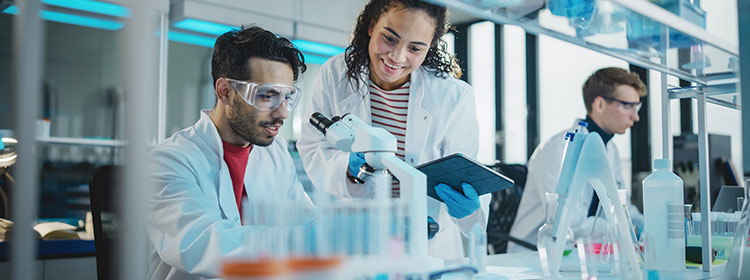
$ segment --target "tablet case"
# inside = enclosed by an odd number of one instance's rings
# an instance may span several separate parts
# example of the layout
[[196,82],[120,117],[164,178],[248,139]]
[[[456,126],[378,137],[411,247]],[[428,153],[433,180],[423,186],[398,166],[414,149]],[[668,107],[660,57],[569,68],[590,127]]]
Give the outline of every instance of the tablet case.
[[443,201],[437,194],[434,187],[440,183],[446,184],[463,194],[461,183],[464,182],[471,184],[475,189],[479,195],[502,190],[512,187],[515,182],[505,176],[459,153],[455,153],[417,166],[416,168],[425,174],[427,178],[427,195],[441,202]]

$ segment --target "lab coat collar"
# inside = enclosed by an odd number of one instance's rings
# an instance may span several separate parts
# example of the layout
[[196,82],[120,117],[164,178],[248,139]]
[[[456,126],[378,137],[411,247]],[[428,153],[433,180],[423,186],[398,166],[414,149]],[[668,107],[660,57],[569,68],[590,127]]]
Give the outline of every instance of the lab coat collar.
[[222,141],[218,132],[218,129],[209,115],[214,110],[210,110],[201,110],[200,119],[196,123],[194,127],[201,137],[209,145],[207,145],[211,151],[218,155],[219,158],[223,158],[223,154]]
[[234,219],[239,217],[239,209],[236,203],[230,177],[226,163],[223,158],[223,149],[222,142],[218,130],[213,121],[209,116],[212,110],[201,110],[200,120],[193,126],[201,138],[205,141],[206,145],[215,155],[219,163],[217,192],[219,196],[219,204],[224,216],[240,225],[239,219]]
[[[432,116],[424,109],[422,105],[425,95],[425,82],[430,74],[425,72],[421,67],[411,74],[411,80],[408,110],[407,114],[408,118],[405,143],[405,156],[404,160],[411,165],[415,165],[419,164],[421,153],[424,149],[428,137],[425,136],[431,126]],[[438,94],[440,93],[434,92],[430,94]]]

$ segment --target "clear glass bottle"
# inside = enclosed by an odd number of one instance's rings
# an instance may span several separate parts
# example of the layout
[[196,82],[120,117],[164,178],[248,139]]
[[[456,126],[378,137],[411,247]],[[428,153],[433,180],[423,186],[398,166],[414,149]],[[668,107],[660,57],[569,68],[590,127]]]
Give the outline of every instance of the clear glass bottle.
[[555,236],[554,227],[559,203],[566,198],[557,194],[548,192],[545,199],[546,215],[545,223],[539,228],[537,236],[537,248],[540,259],[543,274],[545,278],[559,278],[559,271],[560,258],[569,255],[573,250],[575,242],[573,232],[570,228],[566,229],[568,233],[565,237],[565,243],[563,255],[553,255],[550,251],[554,247],[555,241],[554,234]]
[[473,226],[470,236],[469,246],[469,253],[470,263],[476,267],[478,271],[478,274],[483,275],[486,271],[487,240],[486,230],[478,223]]

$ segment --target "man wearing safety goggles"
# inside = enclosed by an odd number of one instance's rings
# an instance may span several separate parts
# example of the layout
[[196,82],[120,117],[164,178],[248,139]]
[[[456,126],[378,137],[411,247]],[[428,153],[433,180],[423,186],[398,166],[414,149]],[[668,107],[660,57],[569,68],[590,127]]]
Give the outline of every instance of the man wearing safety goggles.
[[[629,189],[622,175],[622,169],[618,150],[612,138],[617,134],[623,134],[639,120],[640,99],[646,95],[646,87],[637,74],[619,68],[611,67],[597,70],[586,81],[583,86],[583,98],[587,113],[585,119],[575,121],[585,121],[588,125],[583,129],[589,132],[598,132],[606,146],[609,161],[615,172],[615,179],[620,189]],[[527,180],[517,214],[510,232],[511,236],[535,244],[538,229],[544,222],[545,214],[543,205],[546,192],[554,192],[560,170],[560,164],[565,148],[564,134],[571,130],[567,130],[557,134],[541,145],[537,147],[528,162]],[[580,211],[572,223],[575,237],[580,233],[589,234],[599,205],[598,197],[593,194],[593,188],[587,186],[577,207]],[[629,211],[634,225],[642,229],[643,217],[636,207],[629,203]],[[514,243],[508,243],[507,252],[520,252],[526,249]],[[628,190],[628,201],[631,194]]]
[[194,125],[176,133],[152,151],[152,159],[156,162],[154,174],[155,189],[151,195],[151,216],[149,220],[151,279],[198,279],[219,277],[220,261],[244,256],[248,240],[256,238],[252,233],[257,227],[255,217],[260,215],[252,212],[259,204],[271,202],[278,203],[286,202],[305,207],[311,207],[312,203],[303,190],[284,139],[278,136],[279,130],[299,100],[300,90],[294,84],[306,68],[303,55],[287,40],[257,26],[251,26],[225,33],[216,40],[211,64],[216,102],[214,109],[202,111],[199,120]]

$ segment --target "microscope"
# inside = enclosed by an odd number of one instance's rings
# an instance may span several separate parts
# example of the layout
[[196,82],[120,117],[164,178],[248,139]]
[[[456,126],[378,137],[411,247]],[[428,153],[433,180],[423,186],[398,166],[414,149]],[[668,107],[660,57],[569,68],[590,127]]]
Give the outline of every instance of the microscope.
[[427,200],[426,175],[414,167],[397,158],[395,154],[397,149],[396,138],[384,129],[370,126],[355,115],[347,114],[329,119],[321,113],[317,112],[310,116],[310,123],[325,135],[326,140],[340,151],[363,153],[367,164],[373,169],[372,174],[368,180],[374,187],[374,200],[386,205],[390,196],[391,180],[388,171],[401,182],[400,200],[409,203],[409,240],[408,249],[412,256],[423,259],[430,263],[434,262],[428,255],[427,247],[428,225],[421,217],[427,217]]

